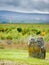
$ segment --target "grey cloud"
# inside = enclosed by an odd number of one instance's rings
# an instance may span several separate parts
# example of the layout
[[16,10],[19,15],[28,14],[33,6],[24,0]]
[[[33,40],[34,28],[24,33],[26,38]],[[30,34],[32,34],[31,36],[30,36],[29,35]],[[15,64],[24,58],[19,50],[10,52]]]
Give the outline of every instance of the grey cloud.
[[13,9],[16,8],[15,10],[20,10],[27,11],[31,11],[36,10],[44,12],[44,11],[49,12],[49,0],[0,0],[0,8],[3,7],[1,8],[5,7],[5,8],[9,7],[9,11],[10,9],[11,5]]

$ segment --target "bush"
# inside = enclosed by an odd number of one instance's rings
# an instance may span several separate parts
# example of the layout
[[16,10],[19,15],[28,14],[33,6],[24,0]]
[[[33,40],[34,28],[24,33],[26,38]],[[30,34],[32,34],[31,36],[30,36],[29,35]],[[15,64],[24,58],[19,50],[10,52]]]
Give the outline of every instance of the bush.
[[19,32],[22,32],[22,28],[17,28],[18,33]]
[[32,28],[31,30],[35,35],[38,31],[38,30],[34,28]]
[[30,34],[30,28],[27,27],[23,29],[22,34],[22,35],[29,34]]
[[6,36],[6,39],[12,39],[12,36],[10,34]]
[[39,31],[35,34],[37,35],[41,34],[41,31]]
[[38,30],[33,28],[32,30],[33,32],[37,32]]
[[0,32],[0,39],[5,39],[5,34],[2,32]]

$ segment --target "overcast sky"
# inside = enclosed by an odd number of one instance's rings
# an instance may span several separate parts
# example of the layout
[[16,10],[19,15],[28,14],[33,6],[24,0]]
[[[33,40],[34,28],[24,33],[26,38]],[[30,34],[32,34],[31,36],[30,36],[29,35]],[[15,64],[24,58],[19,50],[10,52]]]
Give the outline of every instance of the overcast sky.
[[31,13],[45,13],[49,14],[49,0],[0,0],[0,10],[5,10],[18,12]]

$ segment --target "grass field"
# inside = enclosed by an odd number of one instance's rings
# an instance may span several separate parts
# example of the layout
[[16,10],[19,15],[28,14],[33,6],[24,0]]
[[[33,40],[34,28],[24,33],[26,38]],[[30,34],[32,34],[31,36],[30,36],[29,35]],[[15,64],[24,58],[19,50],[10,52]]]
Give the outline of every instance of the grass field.
[[[13,62],[17,62],[18,64],[19,65],[49,65],[49,53],[46,53],[46,58],[44,59],[33,58],[29,57],[28,52],[29,51],[25,50],[20,49],[22,50],[18,49],[0,49],[0,60],[6,60],[4,61],[8,60],[7,61],[9,60]],[[16,63],[16,65],[17,65],[17,64]]]
[[11,40],[15,39],[13,40],[20,38],[21,39],[26,38],[31,35],[38,36],[42,36],[43,31],[45,33],[43,37],[45,41],[49,41],[49,24],[0,24],[0,39],[13,39]]
[[[7,61],[14,62],[15,63],[16,61],[16,64],[12,64],[15,65],[49,65],[49,24],[0,24],[0,64],[1,62],[1,60],[3,64],[1,64],[0,65],[13,65],[8,63],[9,64],[4,64],[4,61],[5,59],[5,62],[9,62]],[[29,57],[28,50],[26,50],[28,47],[27,48],[28,38],[31,34],[32,35],[36,37],[36,36],[39,37],[37,36],[42,36],[45,42],[46,50],[47,50],[46,57],[45,59],[41,59],[35,58],[31,57],[33,58]],[[44,35],[42,34],[44,31]]]

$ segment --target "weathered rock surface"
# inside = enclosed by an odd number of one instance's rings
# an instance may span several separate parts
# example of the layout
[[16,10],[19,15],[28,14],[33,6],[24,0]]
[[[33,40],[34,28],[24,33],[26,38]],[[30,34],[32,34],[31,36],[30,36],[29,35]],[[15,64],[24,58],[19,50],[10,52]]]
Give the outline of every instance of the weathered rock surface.
[[43,60],[46,56],[46,50],[44,45],[44,41],[42,37],[34,38],[36,37],[31,37],[29,40],[28,44],[29,56],[32,57],[43,58]]

